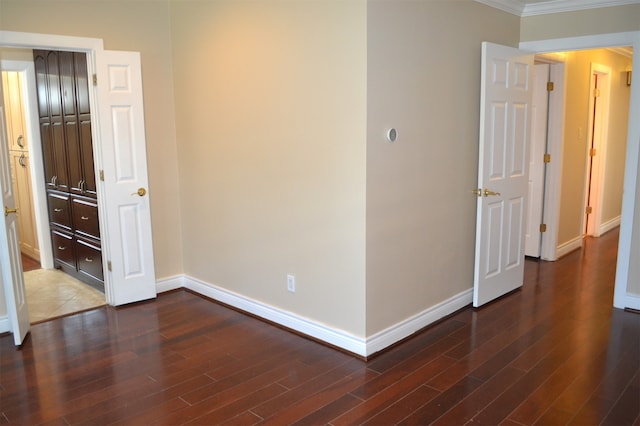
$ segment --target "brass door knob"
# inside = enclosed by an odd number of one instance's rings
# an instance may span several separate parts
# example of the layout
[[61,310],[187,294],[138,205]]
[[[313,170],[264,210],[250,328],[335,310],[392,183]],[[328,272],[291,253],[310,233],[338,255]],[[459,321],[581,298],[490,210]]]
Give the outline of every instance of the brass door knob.
[[141,197],[145,196],[146,194],[146,189],[144,188],[140,188],[137,190],[138,191],[131,194],[132,195],[137,195]]
[[487,189],[484,190],[484,195],[485,197],[492,196],[499,196],[502,195],[498,192],[494,192]]
[[484,189],[484,191],[480,188],[476,189],[471,190],[471,192],[479,197],[486,196],[484,197],[493,196],[498,196],[502,195],[498,192],[491,191],[488,189]]

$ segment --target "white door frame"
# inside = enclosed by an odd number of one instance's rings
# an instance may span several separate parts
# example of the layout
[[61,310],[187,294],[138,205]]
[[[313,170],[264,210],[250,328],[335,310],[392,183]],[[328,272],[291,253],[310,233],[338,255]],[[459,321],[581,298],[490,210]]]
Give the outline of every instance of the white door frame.
[[[103,40],[101,39],[66,36],[4,31],[0,31],[0,48],[49,49],[82,52],[87,53],[87,71],[89,75],[96,74],[96,52],[103,51]],[[99,170],[103,169],[102,148],[101,134],[99,125],[100,121],[97,95],[94,86],[90,86],[89,95],[90,106],[92,113],[91,129],[93,137],[93,149],[95,169]],[[98,212],[102,236],[110,235],[106,229],[105,210],[106,196],[103,191],[99,190],[97,195],[98,199]],[[111,291],[111,277],[105,273],[104,279],[106,302],[113,305],[110,295],[114,292]],[[106,238],[102,241],[103,265],[106,265],[105,257],[109,250],[108,239]],[[6,247],[0,247],[0,250],[6,250]]]
[[[640,201],[637,197],[638,165],[640,158],[640,120],[629,120],[627,142],[620,229],[614,297],[614,307],[621,308],[629,307],[640,310],[640,297],[627,292],[630,268],[634,213],[635,207],[640,208]],[[614,33],[535,41],[521,42],[519,48],[538,53],[625,46],[632,46],[635,52],[640,52],[640,31],[630,31],[632,32]],[[629,117],[635,117],[640,116],[640,84],[633,84],[631,88],[631,93],[629,109]],[[633,68],[640,69],[640,54],[633,54]]]

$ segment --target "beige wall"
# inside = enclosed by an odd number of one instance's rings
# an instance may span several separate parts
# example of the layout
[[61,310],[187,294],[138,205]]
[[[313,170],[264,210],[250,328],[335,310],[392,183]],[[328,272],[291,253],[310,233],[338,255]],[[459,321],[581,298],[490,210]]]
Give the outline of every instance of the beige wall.
[[180,205],[177,201],[178,186],[177,155],[175,139],[171,46],[168,3],[164,1],[152,1],[98,0],[90,1],[68,0],[0,0],[0,30],[64,35],[104,39],[104,49],[137,51],[141,52],[145,113],[149,182],[157,279],[182,273],[182,254],[180,226]]
[[[367,334],[371,335],[425,310],[472,287],[475,241],[476,198],[470,191],[477,183],[481,41],[517,46],[519,39],[519,18],[472,1],[397,2],[369,1],[368,16],[367,256]],[[385,133],[390,126],[398,129],[399,139],[393,144],[385,142]]]
[[[184,268],[186,275],[364,338],[366,64],[366,5],[364,1],[228,1],[179,1],[171,3],[173,55],[176,101],[176,119],[180,175],[180,202],[183,208]],[[286,273],[296,274],[297,293],[287,293]]]
[[559,246],[582,237],[583,231],[582,222],[584,214],[584,205],[587,158],[589,143],[589,90],[592,63],[610,67],[610,100],[608,133],[606,137],[607,143],[602,205],[602,224],[620,216],[621,211],[630,93],[630,89],[626,84],[626,72],[631,66],[632,59],[605,49],[565,52],[566,88],[566,96],[564,128],[562,177],[558,241]]
[[526,17],[522,19],[520,30],[520,42],[528,41],[541,40],[588,35],[614,33],[640,30],[640,4],[627,5],[553,14]]

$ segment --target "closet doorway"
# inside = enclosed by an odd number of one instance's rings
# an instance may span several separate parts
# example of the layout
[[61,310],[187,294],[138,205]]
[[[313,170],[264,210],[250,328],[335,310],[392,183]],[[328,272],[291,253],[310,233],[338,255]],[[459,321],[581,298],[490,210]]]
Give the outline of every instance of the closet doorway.
[[[49,211],[60,207],[48,206],[45,185],[45,171],[41,136],[39,127],[38,98],[33,56],[33,51],[29,49],[2,49],[2,81],[6,114],[7,140],[10,152],[12,177],[18,212],[19,233],[30,322],[35,323],[105,305],[104,293],[63,272],[52,245],[51,237],[69,231],[50,220]],[[59,245],[61,249],[76,253],[76,247]]]

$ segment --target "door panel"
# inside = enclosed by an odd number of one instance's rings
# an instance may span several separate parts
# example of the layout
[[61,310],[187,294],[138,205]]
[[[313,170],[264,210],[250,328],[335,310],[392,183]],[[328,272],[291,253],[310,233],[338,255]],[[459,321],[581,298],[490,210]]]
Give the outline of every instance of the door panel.
[[525,231],[525,255],[538,258],[541,253],[541,239],[540,226],[543,222],[544,171],[544,156],[546,152],[548,101],[548,93],[546,84],[549,79],[549,72],[550,66],[546,64],[534,65],[534,75],[532,101],[532,119],[529,164],[527,211]]
[[528,146],[530,126],[531,85],[533,56],[513,48],[483,42],[482,47],[481,106],[479,151],[476,253],[474,272],[474,291],[473,304],[477,307],[521,286],[523,281],[524,265],[524,223],[526,208]]
[[139,52],[125,52],[102,51],[97,55],[98,87],[100,99],[100,131],[102,142],[105,192],[110,195],[105,204],[109,246],[107,257],[113,266],[110,273],[111,285],[107,292],[109,303],[119,305],[156,297],[156,289],[148,190],[142,86]]
[[0,232],[0,247],[8,247],[8,251],[0,250],[0,264],[7,267],[3,267],[1,272],[7,308],[8,317],[10,321],[15,344],[21,345],[29,330],[30,326],[19,244],[17,217],[15,213],[9,213],[7,209],[15,209],[15,203],[12,182],[8,146],[6,138],[6,132],[4,102],[2,94],[2,85],[0,85],[0,189],[5,214],[0,214],[0,224],[5,232]]

